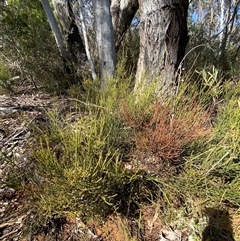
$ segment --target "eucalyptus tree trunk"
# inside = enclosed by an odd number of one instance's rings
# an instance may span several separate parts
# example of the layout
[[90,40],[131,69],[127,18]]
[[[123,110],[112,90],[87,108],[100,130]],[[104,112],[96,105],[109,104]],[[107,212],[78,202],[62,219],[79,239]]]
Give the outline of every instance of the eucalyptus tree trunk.
[[41,0],[42,5],[46,14],[48,21],[53,32],[55,39],[56,42],[61,56],[62,56],[64,62],[68,62],[69,60],[69,55],[68,55],[64,41],[64,39],[61,32],[59,28],[56,20],[52,10],[48,1],[49,0]]
[[115,35],[115,44],[117,51],[123,39],[126,32],[130,26],[133,19],[139,7],[139,5],[138,0],[112,0],[111,5],[111,11],[113,27]]
[[225,9],[225,0],[220,0],[220,18],[219,22],[221,23],[219,23],[220,27],[219,25],[220,31],[219,37],[220,39],[220,43],[221,43],[223,39],[224,24],[225,14],[226,16]]
[[187,19],[187,14],[189,2],[188,0],[139,0],[140,16],[141,19],[140,24],[140,52],[137,71],[135,89],[136,90],[143,87],[143,89],[150,85],[155,81],[157,82],[157,88],[156,90],[157,94],[174,95],[176,87],[176,76],[180,67],[181,61],[183,60],[185,53],[185,49],[188,42]]
[[95,20],[95,24],[97,39],[98,52],[99,56],[101,76],[101,88],[103,91],[106,87],[106,82],[109,77],[113,77],[115,72],[116,64],[116,55],[114,39],[114,35],[112,21],[110,11],[110,4],[109,0],[94,0],[93,3],[94,14]]
[[221,16],[219,25],[220,28],[219,41],[220,39],[219,56],[218,62],[219,64],[218,68],[222,70],[224,78],[228,80],[231,76],[229,74],[231,68],[227,52],[227,50],[229,46],[227,45],[232,41],[229,41],[234,33],[235,21],[236,21],[239,10],[240,1],[238,0],[229,1],[225,2],[226,1],[222,0],[221,7]]
[[94,81],[97,77],[93,61],[92,56],[90,50],[88,38],[87,27],[85,23],[83,12],[83,5],[82,0],[78,0],[79,4],[79,13],[80,21],[82,29],[84,42],[85,46],[86,53],[90,66],[92,77]]
[[53,0],[54,7],[57,13],[58,19],[60,23],[66,40],[68,44],[69,52],[71,53],[72,61],[75,63],[81,65],[87,61],[86,53],[82,38],[81,38],[78,27],[75,14],[71,5],[70,0]]

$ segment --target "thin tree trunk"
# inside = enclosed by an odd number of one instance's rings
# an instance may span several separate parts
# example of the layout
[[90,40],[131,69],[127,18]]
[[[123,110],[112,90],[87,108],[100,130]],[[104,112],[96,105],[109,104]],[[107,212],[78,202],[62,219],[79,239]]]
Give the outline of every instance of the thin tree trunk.
[[224,26],[225,10],[225,0],[220,0],[220,27],[219,27],[221,32],[220,33],[220,37],[219,35],[220,39],[220,44],[221,46],[221,42],[223,41],[223,34]]
[[87,30],[83,15],[83,7],[82,0],[79,0],[79,12],[80,20],[82,28],[83,35],[85,46],[86,53],[90,66],[92,77],[94,81],[97,78],[93,62],[92,57],[90,51],[87,35]]
[[126,32],[131,24],[132,21],[139,7],[139,5],[138,0],[112,0],[111,5],[111,12],[113,25],[115,36],[115,44],[117,51],[123,39]]
[[183,59],[188,41],[187,20],[188,0],[139,0],[140,12],[140,16],[141,20],[140,25],[140,52],[137,71],[135,89],[136,90],[141,87],[145,88],[157,80],[157,95],[161,90],[161,94],[167,95],[174,95],[176,87],[176,75],[180,67],[180,64]]
[[110,11],[110,5],[109,0],[94,0],[93,3],[94,14],[97,39],[98,50],[100,63],[101,79],[101,90],[105,90],[106,86],[106,82],[109,77],[113,77],[115,72],[116,64],[116,55],[114,39],[114,35],[111,16]]
[[[219,68],[221,68],[223,72],[224,78],[227,79],[230,77],[229,74],[230,69],[231,69],[227,53],[227,48],[231,35],[233,32],[234,25],[235,19],[237,15],[238,11],[238,7],[240,3],[240,1],[239,1],[234,5],[233,6],[231,2],[229,2],[228,9],[227,13],[228,12],[227,16],[225,16],[225,21],[223,24],[220,18],[220,22],[221,24],[220,27],[220,31],[221,31],[220,35],[220,39],[219,58]],[[233,10],[231,14],[231,9]],[[225,23],[225,27],[224,25]]]
[[60,53],[62,57],[64,62],[68,62],[69,61],[69,57],[66,50],[66,46],[65,46],[63,37],[59,28],[56,20],[52,10],[49,4],[48,0],[41,0],[42,5],[46,14],[48,21],[53,32],[55,39],[56,42]]

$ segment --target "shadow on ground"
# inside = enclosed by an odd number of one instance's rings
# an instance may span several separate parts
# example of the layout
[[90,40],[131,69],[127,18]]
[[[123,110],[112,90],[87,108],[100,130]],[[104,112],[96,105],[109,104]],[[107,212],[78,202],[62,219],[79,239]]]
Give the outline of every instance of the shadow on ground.
[[204,230],[202,234],[202,241],[235,241],[233,237],[233,233],[232,222],[231,218],[227,210],[218,208],[206,208],[204,211],[205,216],[207,216],[208,220],[208,224],[206,228]]

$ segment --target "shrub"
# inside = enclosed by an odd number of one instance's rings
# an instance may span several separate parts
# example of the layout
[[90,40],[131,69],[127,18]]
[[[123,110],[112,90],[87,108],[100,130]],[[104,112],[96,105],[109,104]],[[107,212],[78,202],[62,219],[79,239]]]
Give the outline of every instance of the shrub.
[[[31,204],[35,207],[36,216],[36,222],[39,225],[46,225],[48,220],[68,216],[79,216],[85,221],[97,216],[104,217],[110,213],[117,211],[126,215],[135,215],[138,211],[140,203],[147,201],[153,197],[152,190],[157,193],[158,186],[150,179],[141,177],[137,171],[128,172],[124,169],[122,160],[126,157],[129,151],[129,135],[127,130],[123,130],[122,122],[105,108],[90,103],[79,116],[77,121],[65,121],[65,117],[61,118],[60,114],[48,113],[49,124],[43,128],[39,128],[38,139],[39,147],[34,153],[34,158],[36,162],[35,169],[33,177],[35,185],[30,193],[32,198]],[[102,99],[108,99],[112,103],[113,99],[108,95]]]
[[218,108],[218,112],[215,118],[211,138],[204,146],[202,149],[197,149],[195,153],[186,158],[186,161],[184,165],[184,173],[177,177],[172,177],[171,184],[187,199],[199,199],[200,204],[206,206],[225,206],[226,208],[233,207],[239,207],[240,203],[239,195],[240,171],[239,165],[240,155],[240,115],[239,94],[239,86],[236,85],[231,91],[232,94],[228,93],[225,99]]
[[209,137],[210,131],[209,125],[210,123],[210,115],[209,111],[205,110],[204,107],[197,103],[194,99],[190,101],[182,99],[175,107],[172,103],[165,105],[158,101],[157,103],[151,104],[149,110],[140,108],[136,114],[136,108],[134,111],[124,106],[122,110],[122,117],[126,125],[133,126],[136,128],[136,136],[134,137],[134,141],[138,150],[145,152],[149,154],[153,154],[165,160],[178,160],[183,153],[185,151],[196,142]]

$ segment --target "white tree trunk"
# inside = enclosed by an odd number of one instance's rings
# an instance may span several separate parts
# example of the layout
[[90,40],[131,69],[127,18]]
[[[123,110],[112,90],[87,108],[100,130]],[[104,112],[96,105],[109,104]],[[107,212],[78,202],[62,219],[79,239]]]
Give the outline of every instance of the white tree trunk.
[[100,63],[101,79],[101,88],[104,90],[106,87],[106,82],[109,77],[113,77],[115,72],[116,64],[116,53],[114,39],[114,35],[111,16],[110,11],[110,4],[109,0],[94,0],[93,3],[94,14],[95,20],[95,24],[97,39],[98,50]]
[[1,8],[7,6],[8,6],[8,1],[6,0],[1,0],[0,5]]
[[41,0],[42,5],[46,14],[48,21],[52,30],[54,34],[55,40],[57,44],[59,51],[64,60],[67,61],[69,60],[69,57],[67,53],[66,48],[63,37],[59,28],[56,20],[52,10],[48,1],[49,0]]
[[223,38],[224,26],[225,6],[225,0],[220,0],[220,31],[221,31],[219,36],[220,40],[220,45],[221,45]]
[[87,28],[84,20],[83,13],[83,7],[82,0],[79,0],[79,15],[82,29],[84,41],[86,53],[90,66],[92,77],[94,81],[97,78],[94,65],[91,54],[88,41],[87,32]]

